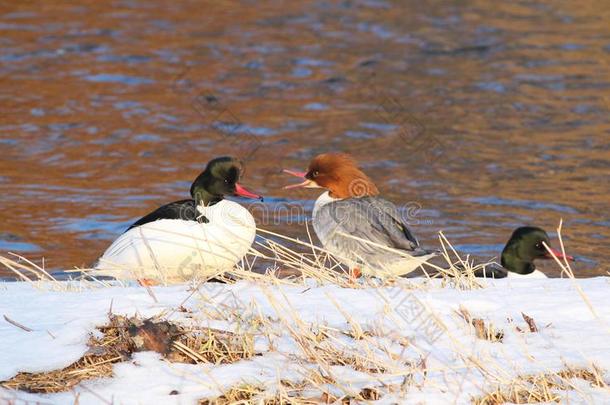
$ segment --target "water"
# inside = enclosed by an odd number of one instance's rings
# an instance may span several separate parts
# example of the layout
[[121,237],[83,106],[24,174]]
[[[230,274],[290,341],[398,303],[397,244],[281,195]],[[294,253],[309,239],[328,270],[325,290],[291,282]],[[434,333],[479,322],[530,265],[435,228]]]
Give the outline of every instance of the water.
[[[303,169],[313,154],[342,150],[354,155],[388,198],[406,208],[415,233],[424,244],[434,244],[439,230],[465,252],[487,257],[496,256],[514,227],[532,223],[553,232],[562,217],[564,221],[563,237],[569,252],[580,259],[574,267],[579,276],[604,275],[608,269],[610,230],[610,5],[594,0],[561,2],[541,1],[500,4],[481,0],[430,1],[353,1],[292,3],[268,2],[262,5],[244,1],[240,8],[228,2],[168,2],[127,0],[104,4],[93,2],[54,2],[43,5],[29,1],[0,4],[0,149],[0,253],[12,251],[56,269],[90,264],[129,223],[163,203],[187,197],[190,183],[212,156],[237,154],[247,161],[246,185],[267,197],[266,205],[253,207],[261,226],[293,236],[306,237],[304,222],[318,193],[280,188],[293,180],[280,173],[282,168]],[[557,275],[553,264],[544,269]]]

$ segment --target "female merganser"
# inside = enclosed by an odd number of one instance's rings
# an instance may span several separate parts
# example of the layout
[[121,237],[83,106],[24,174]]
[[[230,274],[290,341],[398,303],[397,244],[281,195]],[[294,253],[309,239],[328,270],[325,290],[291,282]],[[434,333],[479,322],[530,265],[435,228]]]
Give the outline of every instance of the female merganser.
[[327,153],[316,156],[310,163],[306,173],[284,170],[289,174],[306,179],[301,183],[284,187],[323,188],[327,190],[317,198],[313,211],[313,227],[324,248],[333,254],[354,273],[360,272],[377,277],[384,277],[404,275],[416,269],[435,254],[418,247],[419,243],[407,227],[394,204],[378,196],[379,191],[370,178],[360,170],[352,157],[342,153]]
[[99,260],[92,275],[111,276],[118,279],[136,279],[151,284],[158,282],[168,283],[186,280],[196,276],[204,276],[231,269],[245,255],[255,239],[256,227],[253,216],[242,205],[223,199],[226,194],[258,199],[262,197],[250,192],[237,183],[243,166],[237,159],[230,157],[220,157],[210,161],[203,172],[193,182],[190,191],[192,198],[171,203],[163,206],[138,220],[110,246]]
[[501,254],[501,266],[491,264],[482,269],[475,272],[475,276],[479,277],[498,278],[517,278],[521,277],[536,278],[547,278],[547,276],[539,270],[537,270],[533,262],[537,259],[552,259],[551,255],[544,246],[545,243],[554,255],[559,259],[575,260],[572,256],[565,256],[559,251],[551,248],[549,237],[543,229],[536,227],[526,226],[517,228],[512,234]]

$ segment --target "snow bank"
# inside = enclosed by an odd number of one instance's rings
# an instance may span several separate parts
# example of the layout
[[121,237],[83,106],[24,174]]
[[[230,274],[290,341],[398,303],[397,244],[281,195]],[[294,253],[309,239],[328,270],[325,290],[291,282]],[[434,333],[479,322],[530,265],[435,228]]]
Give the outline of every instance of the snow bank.
[[[339,395],[357,391],[364,387],[395,386],[409,387],[385,393],[379,402],[431,403],[442,402],[470,403],[472,398],[490,390],[496,384],[519,375],[558,371],[570,367],[591,368],[593,364],[603,370],[606,383],[610,382],[610,321],[609,278],[589,279],[498,280],[485,282],[485,288],[465,291],[441,286],[440,282],[404,280],[393,286],[344,288],[331,284],[322,285],[310,279],[303,285],[257,281],[241,281],[233,285],[209,283],[194,291],[187,285],[153,288],[153,296],[142,287],[74,288],[58,291],[56,284],[41,285],[39,289],[28,283],[5,283],[0,286],[0,314],[33,330],[28,332],[0,317],[0,382],[9,379],[19,372],[40,372],[63,368],[76,361],[86,352],[89,335],[107,321],[110,307],[115,314],[147,317],[159,315],[178,323],[219,328],[255,336],[257,357],[223,365],[171,363],[155,352],[136,353],[131,361],[115,364],[113,378],[83,382],[71,392],[44,395],[23,393],[0,388],[0,400],[19,399],[61,404],[74,402],[77,397],[80,404],[99,403],[104,400],[118,404],[145,403],[195,403],[198,399],[217,396],[230,387],[247,382],[273,390],[280,380],[303,381],[312,370],[333,378],[329,388]],[[305,352],[299,336],[324,331],[326,337],[317,349],[323,357],[325,349],[332,350],[347,358],[361,357],[365,363],[384,364],[384,373],[355,368],[349,364],[328,364],[323,367],[314,360],[317,354]],[[572,403],[610,403],[610,390],[579,381],[577,389],[561,394]],[[461,309],[502,331],[501,343],[476,338],[473,328],[456,312]],[[538,332],[531,332],[521,313],[534,319]],[[254,318],[263,320],[264,329],[252,327]],[[189,313],[175,310],[181,305],[189,309]],[[241,313],[239,320],[230,314]]]

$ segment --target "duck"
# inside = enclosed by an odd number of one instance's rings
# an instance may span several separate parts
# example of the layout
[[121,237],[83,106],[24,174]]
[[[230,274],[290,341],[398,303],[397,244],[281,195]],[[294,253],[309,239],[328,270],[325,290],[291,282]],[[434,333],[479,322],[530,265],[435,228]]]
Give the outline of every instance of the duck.
[[354,158],[348,154],[331,152],[317,155],[310,162],[306,171],[302,172],[285,169],[285,173],[304,179],[301,183],[285,186],[284,189],[301,188],[319,188],[324,190],[315,201],[312,216],[312,222],[315,233],[324,248],[350,269],[350,274],[356,277],[366,275],[384,279],[408,274],[418,268],[437,253],[422,248],[393,203],[381,197],[378,189],[372,180],[358,166]]
[[553,255],[559,259],[575,260],[573,256],[565,255],[561,252],[551,247],[550,239],[546,231],[541,228],[533,226],[523,226],[515,229],[511,235],[501,254],[501,266],[494,264],[488,265],[474,272],[476,277],[495,278],[547,278],[546,274],[536,268],[534,261],[540,259],[545,260],[552,259]]
[[231,195],[262,200],[262,197],[250,191],[238,183],[243,170],[243,164],[235,157],[223,156],[211,160],[193,182],[190,189],[191,198],[173,202],[162,206],[137,220],[107,248],[94,267],[93,276],[108,276],[121,280],[136,280],[145,285],[176,283],[199,277],[211,277],[232,268],[246,255],[254,240],[256,233],[256,223],[250,212],[237,202],[226,200],[225,196]]

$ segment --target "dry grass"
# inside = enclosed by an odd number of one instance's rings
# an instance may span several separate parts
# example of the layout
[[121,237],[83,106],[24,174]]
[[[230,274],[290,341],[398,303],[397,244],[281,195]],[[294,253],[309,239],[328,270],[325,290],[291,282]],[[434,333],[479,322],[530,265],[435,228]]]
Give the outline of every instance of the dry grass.
[[608,388],[602,378],[603,372],[593,365],[592,369],[574,368],[567,367],[559,372],[555,373],[544,373],[532,375],[519,376],[505,386],[496,388],[496,389],[484,395],[473,399],[473,405],[498,405],[506,403],[526,404],[539,403],[558,402],[562,399],[561,391],[576,390],[577,388],[572,379],[579,379],[589,382],[593,386],[603,388]]
[[[377,400],[382,398],[384,394],[381,387],[366,387],[359,389],[351,389],[343,387],[336,379],[331,376],[322,374],[319,370],[312,370],[301,383],[297,384],[283,382],[282,387],[290,386],[289,390],[279,392],[287,392],[290,398],[297,401],[293,403],[306,404],[314,403],[333,404],[349,404],[356,402]],[[342,395],[337,393],[343,391]]]
[[199,363],[229,363],[252,357],[255,353],[252,336],[243,336],[224,331],[206,328],[188,329],[165,320],[130,318],[110,314],[108,324],[98,327],[102,337],[91,336],[88,343],[89,349],[79,360],[63,369],[37,373],[19,373],[9,380],[0,382],[2,387],[36,393],[52,393],[69,391],[81,381],[112,376],[112,364],[119,362],[129,360],[133,352],[146,351],[154,351],[162,354],[170,361],[194,364]]
[[308,398],[303,395],[303,388],[302,384],[295,384],[289,381],[282,381],[279,389],[274,393],[269,393],[262,387],[256,385],[246,384],[242,384],[232,387],[225,391],[222,395],[212,399],[202,399],[198,401],[198,405],[231,405],[240,404],[247,405],[251,404],[272,405],[310,405],[324,403],[321,396]]
[[[202,327],[190,327],[170,322],[171,314],[186,311],[181,305],[163,319],[144,319],[110,316],[109,324],[99,327],[101,337],[90,337],[90,350],[78,361],[64,369],[41,373],[21,373],[9,380],[0,383],[4,387],[32,392],[49,393],[69,390],[83,380],[112,376],[112,363],[128,360],[134,351],[153,350],[161,353],[171,362],[225,364],[255,357],[254,338],[269,341],[269,351],[274,351],[274,339],[281,336],[291,338],[296,347],[287,360],[303,374],[299,383],[281,380],[272,387],[246,384],[215,388],[221,395],[215,398],[201,399],[200,404],[258,403],[277,404],[349,403],[355,401],[374,401],[389,393],[405,396],[412,387],[421,387],[429,381],[428,374],[453,373],[455,364],[440,369],[438,364],[429,370],[426,361],[428,353],[418,352],[418,335],[412,338],[389,329],[359,324],[341,306],[350,304],[335,302],[333,297],[328,297],[345,318],[346,327],[342,330],[302,320],[287,299],[278,298],[279,286],[298,286],[305,291],[313,285],[331,284],[353,289],[389,287],[396,285],[405,290],[416,289],[427,290],[432,283],[427,281],[409,284],[407,280],[374,280],[367,278],[354,280],[336,258],[310,241],[304,242],[260,229],[259,234],[270,236],[258,238],[256,248],[240,267],[217,278],[229,284],[242,279],[256,284],[278,315],[273,319],[264,316],[257,303],[232,303],[214,296],[209,290],[196,285],[185,301],[197,295],[201,304],[196,316],[227,322],[236,328],[232,332]],[[449,341],[460,368],[478,371],[484,376],[486,387],[497,387],[472,401],[477,405],[498,404],[506,402],[529,403],[538,401],[557,402],[561,390],[576,389],[570,379],[581,378],[596,386],[605,387],[601,371],[596,369],[565,369],[560,372],[510,378],[505,364],[494,364],[492,357],[474,358],[468,349],[448,328],[444,328],[445,338]],[[463,290],[482,288],[481,281],[473,276],[477,268],[467,259],[462,259],[441,233],[440,238],[442,255],[448,264],[446,268],[429,265],[431,278],[440,278],[440,285]],[[0,263],[37,288],[79,289],[109,285],[101,281],[84,281],[69,284],[57,282],[42,268],[20,257],[0,257]],[[505,333],[486,320],[474,317],[462,307],[458,313],[477,338],[500,343]],[[337,366],[348,368],[371,376],[369,380],[379,384],[374,387],[356,388],[333,373]],[[252,272],[257,260],[270,260],[274,265],[265,275]],[[540,329],[533,318],[523,314],[525,325],[523,331],[536,332]],[[403,382],[389,386],[380,381],[388,376],[401,378]],[[298,247],[296,251],[278,243],[280,239]],[[568,263],[561,263],[563,271],[573,279]],[[401,347],[403,351],[387,348],[388,341]],[[579,291],[595,316],[595,311],[583,292]],[[148,289],[151,299],[155,300],[154,290]]]
[[[261,241],[256,243],[256,249],[251,249],[251,253],[254,257],[270,261],[296,280],[307,278],[335,284],[348,288],[361,288],[378,287],[380,283],[375,283],[365,277],[356,282],[341,262],[343,258],[315,245],[312,240],[308,229],[309,241],[303,241],[266,230],[258,228],[257,232]],[[445,263],[441,266],[430,263],[423,263],[420,269],[426,278],[439,278],[443,280],[443,284],[457,289],[477,289],[483,286],[474,274],[477,271],[490,263],[473,264],[468,257],[462,259],[457,252],[441,232],[439,238],[441,248],[440,255]],[[359,242],[370,244],[374,248],[382,250],[400,256],[409,257],[405,252],[379,245],[369,241],[358,239]],[[392,285],[396,279],[394,275],[383,280],[383,285]],[[277,238],[298,248],[295,250],[277,242]],[[413,288],[426,288],[419,284],[413,284]],[[378,270],[380,274],[389,272],[382,268]]]
[[[282,405],[347,404],[353,403],[353,401],[374,401],[382,398],[382,393],[376,388],[365,387],[352,395],[348,394],[340,396],[334,395],[316,385],[312,385],[305,382],[295,383],[290,381],[282,380],[277,390],[270,392],[263,387],[257,385],[247,384],[242,384],[234,386],[224,391],[222,395],[211,399],[208,398],[197,401],[199,405],[224,405],[245,404]],[[333,383],[333,380],[325,379],[325,384]]]
[[[212,405],[245,404],[255,403],[255,401],[265,390],[259,386],[246,384],[242,384],[231,388],[217,398],[211,399],[203,399],[197,402],[200,405]],[[266,401],[262,403],[267,403]]]
[[255,354],[254,349],[254,340],[252,335],[247,335],[237,334],[226,331],[209,328],[201,328],[187,333],[183,333],[178,339],[173,342],[171,360],[189,363],[204,363],[223,364],[232,363],[244,359],[252,358]]
[[327,393],[323,393],[320,397],[321,403],[330,404],[341,404],[348,405],[354,403],[354,401],[360,402],[365,401],[375,401],[381,399],[383,395],[377,388],[364,388],[353,395],[335,396]]
[[126,329],[118,326],[118,318],[111,317],[109,324],[100,328],[102,335],[100,339],[92,335],[88,343],[90,350],[76,362],[63,369],[38,373],[19,373],[9,380],[0,382],[0,386],[6,388],[20,390],[35,393],[54,393],[68,391],[82,381],[90,379],[112,377],[112,364],[129,359],[134,349]]
[[[223,282],[233,282],[244,279],[254,281],[264,280],[269,277],[276,279],[284,279],[287,284],[302,284],[306,278],[316,280],[322,283],[331,283],[347,288],[366,288],[379,286],[379,281],[365,277],[355,280],[345,266],[341,264],[342,258],[314,244],[308,228],[309,241],[303,241],[263,229],[257,228],[258,239],[250,250],[249,255],[231,271],[224,274],[214,274],[213,278]],[[17,279],[27,282],[38,288],[48,288],[49,283],[53,288],[63,290],[77,290],[96,287],[107,287],[123,283],[119,280],[100,280],[95,277],[95,270],[86,268],[65,271],[76,275],[72,283],[59,282],[48,271],[25,258],[10,252],[8,256],[0,256],[0,264],[13,273]],[[461,289],[475,289],[483,287],[473,273],[489,263],[473,264],[468,257],[463,260],[442,233],[439,233],[440,255],[446,263],[441,266],[426,262],[419,267],[427,278],[439,278],[443,280],[443,285]],[[408,256],[405,252],[368,242],[362,241],[399,256]],[[263,275],[252,271],[260,260],[267,262],[267,273]],[[382,281],[384,285],[392,285],[397,277],[390,277]],[[413,288],[426,288],[419,283],[413,283]],[[291,248],[277,241],[280,240],[295,247]],[[155,299],[153,292],[149,289],[152,298]],[[381,274],[388,271],[378,269]]]
[[504,337],[504,333],[501,329],[497,329],[494,325],[490,323],[486,323],[483,319],[477,318],[472,317],[469,311],[461,306],[457,312],[460,317],[467,323],[473,327],[475,334],[478,339],[482,339],[487,340],[493,342],[502,342]]

